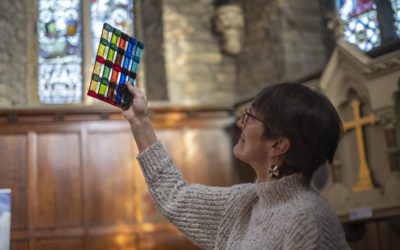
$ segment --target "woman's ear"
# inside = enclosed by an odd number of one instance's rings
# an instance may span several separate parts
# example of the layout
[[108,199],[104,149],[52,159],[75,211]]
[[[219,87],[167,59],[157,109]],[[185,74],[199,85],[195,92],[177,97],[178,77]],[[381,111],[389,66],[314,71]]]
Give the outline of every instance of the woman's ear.
[[273,156],[281,156],[285,154],[285,153],[289,151],[291,144],[290,139],[286,137],[282,136],[281,137],[277,137],[277,138],[272,140],[272,152],[271,152]]

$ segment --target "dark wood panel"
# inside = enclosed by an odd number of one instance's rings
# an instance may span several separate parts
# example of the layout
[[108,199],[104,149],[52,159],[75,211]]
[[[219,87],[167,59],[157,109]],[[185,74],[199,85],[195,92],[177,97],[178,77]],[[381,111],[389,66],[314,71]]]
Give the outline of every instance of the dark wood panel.
[[47,134],[37,134],[37,191],[36,198],[37,202],[36,219],[36,226],[40,228],[64,226],[75,226],[82,225],[82,197],[81,182],[80,159],[80,145],[79,134],[75,133],[51,133]]
[[[377,248],[372,248],[371,242],[373,242],[377,241],[377,238],[373,238],[374,234],[373,230],[376,230],[374,222],[361,222],[359,223],[354,223],[349,225],[349,227],[350,231],[348,231],[348,235],[350,239],[349,242],[351,248],[354,249],[364,250],[375,249],[379,249]],[[373,224],[372,226],[369,224]]]
[[372,223],[367,223],[367,230],[366,234],[368,241],[368,247],[371,249],[379,249],[378,229],[378,223],[376,222],[370,222]]
[[377,222],[378,224],[378,238],[381,250],[382,249],[391,249],[390,247],[391,243],[390,238],[390,229],[387,221],[385,220],[383,221]]
[[70,238],[61,238],[59,239],[39,239],[34,242],[33,247],[34,245],[33,250],[73,250],[84,249],[84,240],[80,238],[68,239]]
[[88,136],[87,164],[84,170],[84,180],[87,210],[89,223],[91,226],[109,224],[121,222],[130,223],[135,221],[135,216],[137,213],[137,200],[135,204],[136,181],[133,169],[137,150],[133,143],[133,139],[130,130],[126,132],[103,132],[89,133]]
[[28,212],[27,203],[27,134],[12,134],[8,135],[0,134],[0,188],[9,188],[12,190],[11,199],[12,218],[11,218],[13,230],[26,228],[27,224],[27,216]]
[[378,220],[374,220],[355,223],[345,225],[346,233],[349,243],[352,249],[357,250],[396,250],[400,248],[400,230],[399,224],[398,217],[387,218]]
[[12,241],[10,247],[11,250],[26,250],[30,249],[28,247],[28,241],[24,240],[20,241]]
[[390,230],[390,235],[391,249],[400,249],[400,218],[398,215],[397,217],[393,217],[388,220],[390,222],[388,222]]

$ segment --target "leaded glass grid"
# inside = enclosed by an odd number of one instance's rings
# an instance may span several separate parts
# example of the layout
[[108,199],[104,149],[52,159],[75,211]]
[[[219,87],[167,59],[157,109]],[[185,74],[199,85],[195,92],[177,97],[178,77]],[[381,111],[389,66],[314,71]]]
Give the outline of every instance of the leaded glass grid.
[[93,63],[97,52],[97,48],[100,38],[102,29],[104,23],[108,23],[112,26],[120,30],[130,36],[134,35],[133,34],[133,11],[134,5],[133,0],[92,0],[90,9],[91,13],[91,31],[92,39],[91,43],[92,47],[92,61]]
[[344,39],[348,42],[356,45],[360,49],[364,51],[369,51],[374,48],[380,46],[381,42],[380,35],[380,31],[377,19],[377,12],[375,3],[371,0],[337,0],[337,6],[340,18],[344,21]]
[[392,7],[394,11],[395,21],[394,25],[395,25],[397,35],[400,37],[400,0],[391,0]]
[[38,7],[39,15],[37,28],[39,44],[39,53],[38,57],[39,71],[38,81],[39,97],[39,102],[47,104],[54,104],[73,103],[80,102],[82,98],[82,64],[81,7],[81,0],[38,0]]

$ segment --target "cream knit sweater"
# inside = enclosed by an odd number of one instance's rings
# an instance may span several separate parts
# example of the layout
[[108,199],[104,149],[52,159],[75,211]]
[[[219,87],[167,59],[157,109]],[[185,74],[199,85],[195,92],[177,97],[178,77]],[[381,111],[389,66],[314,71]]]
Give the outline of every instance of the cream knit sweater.
[[150,192],[156,205],[161,213],[199,247],[207,249],[349,249],[347,244],[339,221],[325,200],[314,190],[303,185],[301,175],[293,175],[269,182],[261,182],[254,184],[242,184],[229,187],[211,187],[194,184],[189,186],[181,176],[174,163],[159,141],[138,155],[138,158]]

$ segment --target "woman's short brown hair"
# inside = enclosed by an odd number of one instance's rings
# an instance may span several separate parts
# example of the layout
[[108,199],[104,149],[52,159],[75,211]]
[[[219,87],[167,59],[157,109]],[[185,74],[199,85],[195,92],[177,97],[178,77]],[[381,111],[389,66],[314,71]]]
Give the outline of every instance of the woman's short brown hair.
[[327,97],[320,93],[300,84],[294,83],[281,83],[264,88],[256,97],[251,107],[268,123],[264,128],[263,138],[272,138],[282,136],[289,138],[291,145],[289,151],[285,154],[282,165],[280,169],[285,174],[300,172],[304,175],[306,182],[310,183],[313,174],[316,169],[327,161],[332,162],[340,137],[342,129],[342,124],[337,112]]

